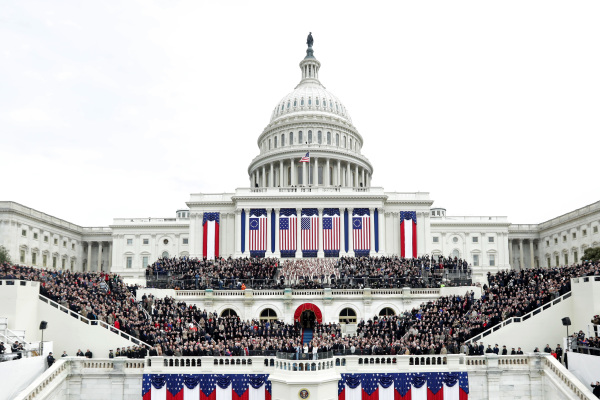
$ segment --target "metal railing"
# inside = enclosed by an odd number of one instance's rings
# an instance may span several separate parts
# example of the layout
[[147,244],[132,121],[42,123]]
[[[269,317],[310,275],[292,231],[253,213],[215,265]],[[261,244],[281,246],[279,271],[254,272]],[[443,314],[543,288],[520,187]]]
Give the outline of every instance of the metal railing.
[[67,308],[44,296],[40,294],[38,296],[40,300],[61,311],[84,323],[88,325],[101,327],[130,341],[134,344],[139,346],[143,346],[148,349],[152,347],[148,344],[135,337],[124,332],[110,325],[103,321],[99,320],[91,320],[85,317],[74,311]]
[[543,311],[548,309],[564,300],[568,299],[572,294],[571,290],[563,295],[548,302],[528,313],[520,317],[512,317],[502,321],[496,325],[467,340],[466,339],[466,343],[471,343],[479,341],[485,337],[507,325],[514,323],[519,323],[527,320]]

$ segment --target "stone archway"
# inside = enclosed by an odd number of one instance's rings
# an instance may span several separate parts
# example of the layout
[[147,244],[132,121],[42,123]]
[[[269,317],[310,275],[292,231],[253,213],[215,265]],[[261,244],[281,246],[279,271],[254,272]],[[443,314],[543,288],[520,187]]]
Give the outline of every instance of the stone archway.
[[322,323],[322,313],[320,309],[315,305],[311,303],[304,303],[297,308],[294,314],[294,322],[299,322],[303,312],[308,311],[310,311],[314,313],[315,319],[317,323]]

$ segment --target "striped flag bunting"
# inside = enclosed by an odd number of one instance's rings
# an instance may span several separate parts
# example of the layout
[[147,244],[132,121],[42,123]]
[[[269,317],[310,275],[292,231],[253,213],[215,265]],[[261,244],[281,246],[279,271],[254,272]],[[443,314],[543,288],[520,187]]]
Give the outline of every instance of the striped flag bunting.
[[323,212],[323,248],[325,257],[339,257],[340,245],[340,212],[339,208],[325,208]]
[[352,221],[353,243],[353,249],[356,256],[368,256],[370,251],[370,243],[371,239],[370,234],[370,212],[368,208],[354,208],[353,211]]
[[297,245],[297,220],[296,209],[289,208],[287,209],[281,209],[279,219],[279,245],[281,257],[295,257]]
[[318,210],[315,208],[303,208],[301,214],[302,252],[303,257],[317,257],[317,253],[319,248],[318,238],[319,232],[319,219]]
[[267,214],[266,209],[250,209],[249,226],[249,243],[250,255],[253,257],[264,257],[267,249]]

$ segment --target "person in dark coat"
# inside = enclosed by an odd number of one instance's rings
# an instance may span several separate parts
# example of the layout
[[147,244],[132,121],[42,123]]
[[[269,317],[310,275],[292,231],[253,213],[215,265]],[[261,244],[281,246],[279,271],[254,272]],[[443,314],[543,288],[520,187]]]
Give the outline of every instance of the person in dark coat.
[[52,352],[51,351],[47,357],[48,368],[49,367],[51,367],[55,361],[55,359]]

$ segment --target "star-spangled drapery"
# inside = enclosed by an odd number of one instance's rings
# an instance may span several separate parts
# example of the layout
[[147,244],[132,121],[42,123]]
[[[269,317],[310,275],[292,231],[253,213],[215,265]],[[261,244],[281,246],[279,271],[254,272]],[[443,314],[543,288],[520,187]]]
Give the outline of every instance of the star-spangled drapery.
[[261,209],[250,209],[249,226],[249,246],[251,257],[264,257],[267,249],[267,210],[263,208]]
[[339,208],[325,208],[323,211],[323,249],[326,257],[338,257],[340,249],[340,212]]
[[265,400],[271,400],[271,384],[268,378],[268,374],[163,374],[159,375],[151,374],[143,374],[142,391],[143,400]]
[[295,257],[297,245],[297,222],[296,209],[288,208],[284,208],[280,210],[279,221],[279,246],[281,257]]
[[400,233],[401,257],[406,258],[417,258],[417,216],[415,211],[400,211]]
[[220,212],[205,212],[203,216],[203,256],[209,259],[214,259],[219,257],[219,238],[220,216]]
[[468,382],[468,376],[466,372],[440,372],[438,373],[409,373],[385,374],[381,373],[371,374],[341,374],[342,378],[338,384],[338,400],[351,400],[355,399],[368,400],[467,400],[469,391]]

